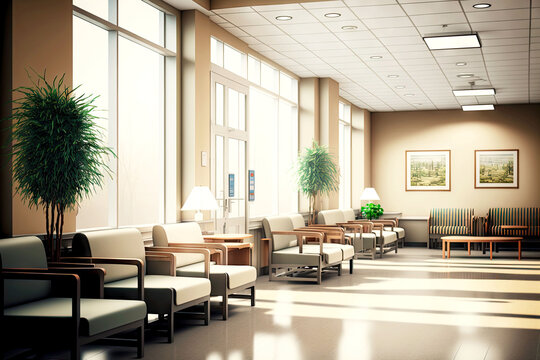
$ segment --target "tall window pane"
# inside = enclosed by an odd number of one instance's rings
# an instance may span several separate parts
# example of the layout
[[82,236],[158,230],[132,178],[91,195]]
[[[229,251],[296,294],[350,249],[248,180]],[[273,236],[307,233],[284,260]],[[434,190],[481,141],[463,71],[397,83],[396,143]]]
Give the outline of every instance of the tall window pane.
[[282,100],[279,103],[279,128],[277,149],[278,157],[278,175],[277,177],[278,187],[279,214],[294,213],[298,211],[298,193],[295,178],[295,171],[294,167],[298,152],[298,124],[297,107]]
[[248,56],[248,80],[258,85],[260,85],[261,69],[260,71],[261,63],[258,59],[257,59],[251,56]]
[[219,66],[223,66],[223,42],[220,41],[212,37],[211,38],[211,62]]
[[109,19],[109,0],[73,0],[73,5],[79,7],[104,19],[106,19],[112,22],[116,22],[116,19]]
[[339,158],[340,176],[339,199],[340,208],[351,208],[351,124],[351,112],[350,105],[339,102]]
[[279,71],[268,65],[264,63],[261,63],[261,86],[266,89],[272,92],[277,93],[279,92],[278,86],[279,80]]
[[[94,102],[96,109],[93,113],[100,118],[95,120],[97,125],[101,128],[101,134],[105,144],[114,145],[114,139],[109,138],[109,106],[108,101],[109,97],[108,80],[109,76],[108,63],[109,54],[108,45],[108,32],[88,22],[77,17],[73,17],[73,81],[74,87],[78,87],[76,91],[77,95],[88,94],[98,96]],[[106,176],[104,187],[82,201],[77,216],[77,229],[84,229],[115,226],[115,214],[110,213],[115,210],[110,206],[109,202],[114,195],[114,182]],[[109,159],[110,163],[115,159]]]
[[164,13],[156,8],[141,0],[119,0],[118,5],[119,5],[118,14],[120,26],[157,44],[164,46]]
[[246,55],[239,51],[225,44],[224,47],[224,68],[240,76],[245,77],[246,75],[246,61],[245,59]]
[[118,153],[119,167],[118,171],[119,183],[119,226],[151,224],[163,222],[164,202],[164,135],[163,131],[164,123],[164,105],[163,96],[164,80],[163,73],[164,61],[163,56],[121,37],[119,37],[119,119],[118,123],[119,139]]
[[297,80],[281,72],[280,73],[280,95],[285,98],[294,102],[298,101],[297,100],[298,92],[298,84]]

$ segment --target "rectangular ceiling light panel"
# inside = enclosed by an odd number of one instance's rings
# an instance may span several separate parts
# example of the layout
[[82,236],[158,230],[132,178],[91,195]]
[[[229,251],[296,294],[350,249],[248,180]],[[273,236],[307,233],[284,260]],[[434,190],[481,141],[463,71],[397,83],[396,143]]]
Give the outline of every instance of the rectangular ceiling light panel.
[[480,48],[481,46],[479,38],[477,34],[467,34],[465,35],[459,35],[437,36],[429,36],[423,38],[426,44],[430,50],[456,49],[473,48]]
[[477,111],[490,110],[494,110],[494,105],[490,104],[486,104],[488,105],[463,105],[462,108],[463,111]]
[[489,89],[473,89],[457,90],[453,90],[453,92],[454,96],[458,97],[463,96],[478,96],[495,95],[495,89],[491,88],[487,88]]

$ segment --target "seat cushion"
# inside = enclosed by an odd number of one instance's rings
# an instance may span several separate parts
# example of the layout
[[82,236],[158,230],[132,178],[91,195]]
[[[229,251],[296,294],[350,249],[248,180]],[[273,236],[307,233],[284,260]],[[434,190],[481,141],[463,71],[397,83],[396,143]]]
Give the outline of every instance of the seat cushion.
[[[212,284],[212,288],[214,288],[214,282],[224,278],[216,275],[226,274],[227,286],[230,289],[236,288],[249,283],[256,281],[257,275],[256,268],[252,266],[242,265],[210,265],[210,280]],[[202,276],[204,273],[204,263],[199,263],[181,267],[176,269],[177,276],[198,277]]]
[[[146,314],[146,305],[144,301],[128,300],[100,299],[91,299],[83,298],[80,302],[80,334],[84,336],[92,336],[145,318]],[[70,319],[72,302],[71,298],[49,298],[45,299],[16,306],[4,309],[4,312],[7,317],[16,317],[40,319],[50,318],[52,322],[56,318]]]
[[354,256],[354,248],[352,245],[333,243],[324,243],[323,246],[323,250],[326,250],[326,248],[336,248],[341,250],[342,252],[342,259],[343,261],[348,260]]
[[[303,245],[303,253],[299,254],[299,247],[291,247],[272,252],[272,263],[277,264],[296,264],[310,266],[318,266],[319,262],[319,245]],[[342,260],[342,254],[341,250],[337,249],[326,248],[323,255],[322,264],[326,265],[338,262]]]
[[393,231],[392,228],[390,227],[385,227],[384,230],[387,231],[392,231],[396,232],[397,234],[398,239],[401,239],[405,237],[405,231],[403,228],[397,227],[393,227]]
[[[332,264],[343,260],[343,254],[342,250],[338,247],[332,246],[324,246],[329,244],[323,244],[324,262],[328,264]],[[320,246],[313,244],[304,244],[303,247],[303,252],[308,253],[314,253],[318,254],[320,251]],[[335,244],[338,245],[340,244]]]
[[451,235],[465,235],[469,233],[469,228],[466,226],[430,226],[430,234]]
[[[181,305],[199,298],[210,295],[211,285],[209,280],[205,278],[193,277],[176,277],[160,275],[146,275],[144,279],[145,297],[154,296],[152,292],[146,290],[157,289],[171,289],[174,294],[175,305]],[[137,286],[137,277],[131,278],[105,284],[105,293],[107,297],[125,297],[127,293],[130,297],[135,297]],[[156,299],[150,299],[153,301]]]
[[[382,236],[382,244],[387,244],[393,242],[397,240],[397,235],[395,232],[383,231]],[[381,239],[381,237],[380,230],[373,230],[373,233],[378,237],[376,238]]]

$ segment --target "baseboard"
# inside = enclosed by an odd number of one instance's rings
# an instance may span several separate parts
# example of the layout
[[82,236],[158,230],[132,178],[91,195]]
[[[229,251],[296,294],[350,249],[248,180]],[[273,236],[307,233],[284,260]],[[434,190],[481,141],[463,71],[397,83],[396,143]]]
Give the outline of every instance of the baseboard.
[[405,242],[404,245],[404,247],[419,247],[426,248],[427,246],[427,241],[426,243],[422,242]]

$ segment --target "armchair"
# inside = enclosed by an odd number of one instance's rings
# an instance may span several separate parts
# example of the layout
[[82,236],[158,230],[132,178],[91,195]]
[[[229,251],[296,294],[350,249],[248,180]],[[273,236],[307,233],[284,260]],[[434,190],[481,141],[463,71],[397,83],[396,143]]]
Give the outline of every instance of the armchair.
[[[73,255],[83,258],[65,258],[66,261],[85,261],[93,263],[102,263],[106,271],[104,282],[105,297],[133,298],[137,291],[137,273],[133,268],[111,262],[110,258],[130,258],[141,263],[140,271],[143,275],[144,285],[144,297],[149,313],[158,314],[161,320],[166,320],[167,339],[169,343],[173,343],[174,319],[174,313],[198,304],[203,304],[203,312],[199,314],[205,325],[209,323],[210,281],[206,278],[176,277],[175,271],[175,257],[171,254],[156,253],[146,252],[140,232],[136,229],[116,229],[100,231],[77,233],[73,240]],[[176,249],[174,253],[184,253],[203,258],[206,274],[210,255],[208,249]]]
[[[68,344],[72,359],[79,359],[81,345],[125,331],[136,330],[137,334],[136,340],[122,341],[123,344],[137,347],[137,357],[144,356],[144,322],[146,315],[146,306],[141,296],[133,300],[102,299],[104,270],[92,266],[80,267],[75,264],[56,267],[48,267],[46,256],[42,241],[35,236],[0,240],[0,298],[2,312],[0,316],[0,329],[2,341],[0,343],[0,355],[2,359],[7,346],[32,346],[40,348]],[[92,298],[81,298],[81,293],[91,294]]]
[[[257,276],[257,271],[253,266],[245,265],[228,265],[225,259],[225,265],[215,264],[210,264],[209,269],[209,277],[211,284],[211,296],[222,296],[222,314],[223,320],[227,320],[228,316],[228,297],[247,298],[251,299],[251,306],[255,306],[255,284]],[[224,253],[226,260],[227,251],[226,245],[215,243],[205,243],[201,231],[200,226],[194,222],[161,225],[155,225],[153,228],[153,235],[154,247],[147,250],[151,251],[168,252],[172,249],[196,246],[200,248],[217,249]],[[200,257],[193,256],[185,254],[175,254],[176,258],[176,265],[175,272],[177,276],[195,277],[199,277],[203,276],[203,268]],[[250,295],[238,294],[245,290],[250,290]]]

